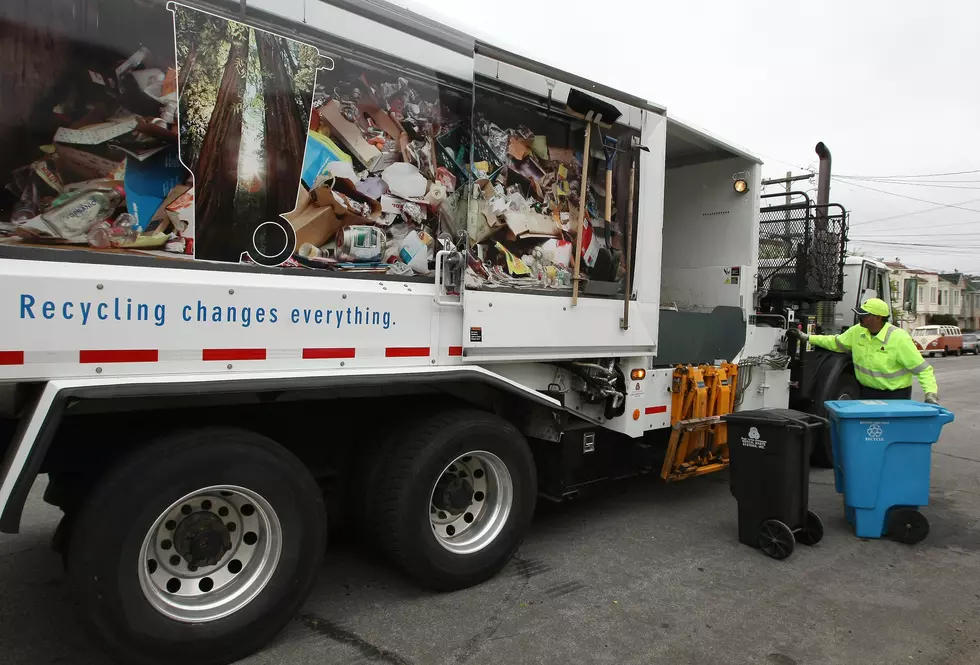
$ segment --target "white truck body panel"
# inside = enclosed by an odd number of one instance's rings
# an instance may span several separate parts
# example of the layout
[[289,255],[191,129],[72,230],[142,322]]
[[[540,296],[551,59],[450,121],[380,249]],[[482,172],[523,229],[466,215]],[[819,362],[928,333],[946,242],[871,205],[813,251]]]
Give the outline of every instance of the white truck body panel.
[[[1,260],[0,276],[6,287],[0,299],[6,329],[2,350],[11,355],[0,369],[0,379],[32,381],[72,377],[195,373],[216,373],[335,368],[388,367],[459,363],[460,312],[433,305],[435,286],[427,284],[324,278],[294,274],[275,274],[6,260]],[[442,335],[442,317],[455,318]]]
[[[47,384],[8,452],[0,487],[0,509],[5,504],[52,404],[62,390],[90,386],[115,387],[231,381],[243,392],[254,381],[303,379],[357,382],[367,376],[398,379],[455,372],[494,382],[537,403],[571,412],[599,426],[635,438],[670,425],[671,367],[655,367],[661,335],[661,308],[668,303],[679,311],[707,314],[719,306],[741,309],[747,335],[755,285],[761,168],[757,157],[668,117],[663,108],[622,95],[619,100],[597,94],[579,80],[573,84],[474,53],[449,48],[325,2],[282,4],[264,0],[247,4],[317,30],[427,68],[465,84],[481,74],[534,95],[548,96],[560,107],[575,84],[621,110],[620,126],[639,131],[637,199],[629,328],[622,330],[623,298],[582,295],[574,307],[568,293],[540,295],[495,289],[464,290],[455,303],[434,280],[402,280],[385,275],[365,279],[286,268],[279,270],[187,259],[100,262],[97,253],[79,261],[77,254],[88,249],[44,250],[46,257],[25,252],[0,259],[0,326],[0,384]],[[627,382],[624,415],[606,419],[603,404],[591,403],[570,385],[571,373],[559,365],[579,359],[618,359],[620,370],[648,369],[645,379]],[[731,185],[736,177],[748,180],[749,193],[736,193]],[[565,403],[546,394],[556,384]]]
[[[395,57],[465,80],[472,80],[473,70],[472,58],[451,49],[440,46],[429,41],[325,2],[310,2],[306,0],[247,0],[247,8],[268,12],[299,23],[309,25],[322,32],[356,42],[362,45],[389,53]],[[236,1],[229,3],[231,9],[240,4]]]

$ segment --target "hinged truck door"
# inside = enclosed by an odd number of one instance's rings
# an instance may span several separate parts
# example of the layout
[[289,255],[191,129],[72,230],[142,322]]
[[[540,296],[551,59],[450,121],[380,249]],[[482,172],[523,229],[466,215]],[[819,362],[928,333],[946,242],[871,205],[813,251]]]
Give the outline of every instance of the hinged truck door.
[[[634,289],[629,286],[634,264],[630,251],[644,241],[637,232],[643,179],[639,164],[644,117],[652,111],[645,102],[479,44],[474,57],[474,90],[467,218],[467,277],[462,295],[464,361],[472,362],[655,355],[655,331],[648,330],[641,315],[630,316],[637,308]],[[646,242],[660,241],[648,232]]]

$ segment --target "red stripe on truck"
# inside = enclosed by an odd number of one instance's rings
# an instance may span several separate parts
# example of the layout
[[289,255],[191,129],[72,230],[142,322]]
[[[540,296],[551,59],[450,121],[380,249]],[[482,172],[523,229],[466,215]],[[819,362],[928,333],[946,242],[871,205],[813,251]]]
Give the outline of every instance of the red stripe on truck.
[[449,356],[463,356],[463,346],[449,346]]
[[140,350],[127,349],[123,350],[81,350],[79,353],[79,362],[83,364],[134,363],[158,362],[159,356],[158,350]]
[[652,415],[662,413],[666,413],[667,409],[667,406],[654,406],[646,407],[645,412],[646,415]]
[[24,351],[0,351],[0,365],[10,366],[13,365],[24,365]]
[[202,355],[202,361],[221,361],[244,360],[265,360],[267,356],[267,349],[204,349]]
[[385,357],[391,358],[422,357],[426,357],[430,355],[430,351],[429,347],[386,347]]
[[356,350],[353,348],[304,348],[302,357],[305,359],[336,359],[355,358]]

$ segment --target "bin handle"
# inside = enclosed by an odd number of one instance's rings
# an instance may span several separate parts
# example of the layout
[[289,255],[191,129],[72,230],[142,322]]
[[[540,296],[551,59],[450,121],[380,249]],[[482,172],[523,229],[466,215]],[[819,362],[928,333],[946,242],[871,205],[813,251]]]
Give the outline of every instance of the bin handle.
[[944,407],[937,405],[933,405],[937,412],[938,412],[938,416],[943,422],[945,424],[953,421],[955,417],[953,413]]
[[803,425],[807,428],[822,424],[829,428],[830,424],[828,419],[812,414],[804,414],[804,417],[794,421]]

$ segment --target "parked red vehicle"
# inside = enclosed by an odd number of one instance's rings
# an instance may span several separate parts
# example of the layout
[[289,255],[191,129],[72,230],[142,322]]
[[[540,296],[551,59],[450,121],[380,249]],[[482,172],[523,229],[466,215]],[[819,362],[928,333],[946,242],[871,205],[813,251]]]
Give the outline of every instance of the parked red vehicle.
[[912,336],[917,346],[924,356],[933,357],[938,353],[944,356],[951,355],[961,355],[963,351],[963,336],[959,327],[945,325],[931,325],[915,328],[912,332]]

